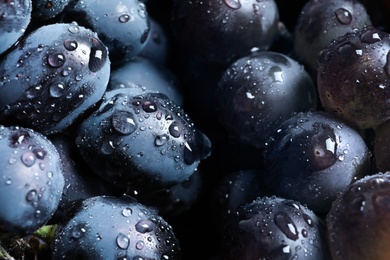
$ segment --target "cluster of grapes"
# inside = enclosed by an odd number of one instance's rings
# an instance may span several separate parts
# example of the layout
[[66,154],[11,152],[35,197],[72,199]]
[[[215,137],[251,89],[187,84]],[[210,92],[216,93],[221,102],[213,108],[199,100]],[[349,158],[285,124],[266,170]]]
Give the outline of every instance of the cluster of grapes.
[[0,166],[0,259],[138,259],[183,259],[244,260],[261,259],[388,259],[390,180],[390,104],[390,19],[385,15],[390,9],[388,0],[293,0],[117,0],[109,1],[87,0],[11,0],[0,3]]

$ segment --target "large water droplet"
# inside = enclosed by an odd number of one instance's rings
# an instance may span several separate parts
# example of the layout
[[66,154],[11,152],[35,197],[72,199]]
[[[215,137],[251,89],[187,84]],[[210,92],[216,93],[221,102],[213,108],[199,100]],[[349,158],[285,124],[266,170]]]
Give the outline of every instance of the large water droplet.
[[137,125],[134,116],[131,112],[127,111],[125,111],[115,110],[112,116],[111,123],[114,129],[119,133],[126,135],[128,135],[132,133],[137,129]]
[[64,54],[57,52],[58,53],[53,53],[48,55],[47,60],[48,64],[52,67],[57,68],[63,66],[63,65],[65,62],[65,58]]
[[21,160],[24,165],[28,167],[29,167],[33,166],[36,160],[35,154],[31,151],[26,151],[28,152],[23,153],[21,157]]
[[78,45],[77,41],[70,39],[66,39],[64,42],[64,47],[69,51],[73,51],[77,49]]
[[36,202],[38,199],[38,194],[36,190],[34,188],[32,191],[31,189],[28,193],[27,191],[26,197],[26,201],[29,202]]
[[130,20],[130,16],[127,14],[123,14],[118,17],[119,22],[124,23],[128,22]]
[[106,48],[100,40],[96,38],[92,38],[92,45],[90,54],[88,68],[89,66],[90,71],[95,72],[99,71],[106,64],[107,56],[107,50]]
[[162,146],[168,142],[169,138],[169,136],[165,134],[160,135],[156,136],[155,141],[156,142],[154,142],[156,146]]
[[361,41],[368,44],[372,44],[377,42],[381,40],[381,39],[380,35],[376,32],[371,30],[368,30],[362,34],[361,37]]
[[383,69],[384,69],[384,71],[389,78],[390,76],[390,50],[387,54],[386,58],[386,62]]
[[25,131],[20,131],[18,132],[17,132],[10,137],[10,145],[12,146],[16,146],[21,144],[26,143],[29,141],[29,137],[30,137],[29,133]]
[[35,157],[41,160],[43,160],[45,157],[47,153],[43,148],[36,148],[38,149],[34,149],[32,152],[34,153]]
[[143,101],[142,106],[143,110],[148,113],[156,112],[157,110],[157,105],[152,101],[148,100],[144,102]]
[[235,9],[239,9],[241,6],[240,0],[224,0],[225,4],[230,8]]
[[170,126],[169,127],[169,132],[172,136],[176,138],[180,137],[182,130],[182,129],[181,125],[177,122],[172,122]]
[[119,233],[116,239],[116,242],[119,248],[126,250],[129,246],[130,243],[130,239],[124,234],[123,233]]
[[145,219],[147,220],[142,220],[138,222],[135,226],[136,230],[139,232],[144,234],[145,233],[153,231],[153,230],[155,227],[155,223],[152,222],[152,221]]
[[347,10],[343,8],[340,8],[335,11],[335,13],[336,17],[339,22],[345,25],[349,25],[352,21],[352,17],[351,13]]
[[72,34],[77,34],[81,31],[80,30],[79,26],[77,22],[73,22],[69,25],[69,29],[68,27],[69,32],[74,33]]
[[281,67],[277,66],[274,66],[270,68],[269,73],[269,74],[275,83],[276,82],[282,83],[284,82],[283,75],[283,71]]
[[275,224],[279,227],[279,228],[286,236],[287,237],[292,240],[296,240],[299,238],[299,234],[297,230],[297,228],[295,224],[288,215],[284,212],[279,212],[275,214],[274,219]]
[[132,214],[132,209],[128,207],[126,209],[125,207],[122,211],[122,215],[126,217],[130,217]]
[[53,83],[49,88],[50,96],[54,98],[57,98],[62,96],[65,90],[65,87],[63,83]]

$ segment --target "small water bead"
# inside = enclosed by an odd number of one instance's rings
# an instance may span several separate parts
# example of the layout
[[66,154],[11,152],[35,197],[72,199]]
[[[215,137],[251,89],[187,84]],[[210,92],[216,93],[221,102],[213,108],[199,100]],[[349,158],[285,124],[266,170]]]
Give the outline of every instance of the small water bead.
[[64,42],[64,47],[69,51],[73,51],[77,49],[78,45],[77,41],[70,39],[66,39]]
[[241,8],[241,4],[240,0],[224,0],[224,2],[228,7],[236,10],[240,8]]
[[129,237],[122,233],[119,233],[116,239],[116,242],[119,248],[122,249],[126,250],[129,247],[130,241]]
[[145,245],[144,241],[140,241],[142,240],[138,241],[137,242],[135,246],[137,250],[142,250],[143,249]]
[[48,63],[51,67],[56,68],[63,66],[66,60],[64,54],[57,52],[48,55],[47,60]]
[[78,23],[74,21],[74,22],[71,23],[68,29],[69,31],[70,32],[74,34],[78,34],[80,31],[80,29]]
[[71,236],[76,239],[78,239],[84,236],[86,231],[86,230],[83,224],[79,224],[77,225],[73,228],[71,232]]
[[126,14],[122,14],[124,15],[120,15],[118,18],[119,22],[123,23],[127,23],[130,19],[131,18],[130,15]]
[[49,90],[50,96],[54,98],[58,98],[62,96],[65,91],[65,87],[63,83],[55,83],[51,85],[50,84]]
[[72,67],[69,66],[65,68],[61,73],[61,75],[65,77],[70,75],[72,70]]
[[36,160],[35,154],[31,151],[26,151],[28,152],[23,153],[21,157],[21,160],[24,165],[28,167],[29,167],[33,166]]
[[27,191],[26,197],[26,201],[29,202],[36,202],[38,199],[38,194],[36,190],[34,188],[32,191],[31,189],[28,193]]
[[352,21],[352,17],[351,13],[347,10],[343,8],[340,8],[335,11],[335,13],[336,17],[339,22],[345,25],[349,25]]

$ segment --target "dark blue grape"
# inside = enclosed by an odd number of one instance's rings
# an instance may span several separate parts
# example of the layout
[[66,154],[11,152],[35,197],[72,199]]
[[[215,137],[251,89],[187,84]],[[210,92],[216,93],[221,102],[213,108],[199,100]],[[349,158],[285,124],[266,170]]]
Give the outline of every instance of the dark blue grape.
[[68,24],[57,23],[41,27],[27,36],[24,40],[19,43],[17,48],[10,52],[0,64],[0,88],[1,92],[0,99],[0,121],[4,124],[10,124],[10,122],[37,130],[45,134],[49,134],[62,131],[70,125],[84,112],[100,100],[106,89],[110,74],[110,62],[107,49],[99,39],[95,33],[74,23]]
[[285,199],[280,197],[270,196],[272,197],[260,197],[239,207],[236,214],[232,214],[230,219],[224,228],[225,234],[222,245],[223,251],[222,255],[224,260],[237,259],[307,259],[307,258],[320,260],[321,259],[328,260],[330,255],[327,244],[326,229],[325,223],[310,209],[297,201]]
[[149,16],[146,9],[145,4],[137,0],[116,0],[106,1],[84,0],[82,1],[77,1],[67,7],[60,19],[63,22],[69,22],[76,21],[81,25],[97,33],[99,37],[109,50],[110,58],[113,62],[113,65],[121,64],[122,61],[128,61],[138,55],[145,46],[149,36],[150,26]]
[[193,174],[201,160],[209,157],[211,150],[211,143],[207,136],[197,129],[187,114],[164,94],[145,91],[134,88],[122,88],[106,92],[103,102],[98,109],[81,123],[76,140],[76,144],[87,163],[98,175],[117,186],[127,189],[133,189],[139,192],[155,190],[174,185],[186,180]]
[[110,80],[107,89],[110,90],[121,88],[135,87],[136,88],[142,88],[149,91],[154,91],[162,93],[166,95],[178,105],[183,106],[183,95],[180,88],[177,76],[164,65],[159,63],[154,62],[144,57],[140,56],[115,68],[111,71]]
[[371,24],[370,18],[363,4],[356,0],[309,0],[302,9],[294,28],[295,39],[294,46],[294,53],[299,61],[306,65],[308,71],[315,77],[317,72],[318,64],[318,58],[321,51],[329,44],[340,36],[357,28],[362,28]]
[[127,196],[116,197],[102,196],[85,199],[74,214],[67,222],[60,225],[52,246],[53,250],[52,259],[92,259],[96,260],[117,259],[181,259],[181,251],[179,243],[170,224],[167,222],[152,209],[138,202],[134,198]]
[[32,2],[33,8],[32,17],[39,20],[46,21],[54,18],[58,16],[68,5],[72,0],[33,0]]
[[19,236],[30,235],[48,222],[57,208],[61,200],[64,186],[64,177],[60,157],[55,147],[48,138],[31,129],[13,126],[8,127],[0,126],[0,152],[1,156],[0,185],[0,238],[10,238],[14,236]]
[[27,28],[31,21],[32,11],[32,0],[15,0],[13,1],[1,1],[0,4],[0,55],[4,53],[21,38],[24,34]]
[[269,49],[277,33],[277,26],[279,19],[279,15],[277,6],[274,0],[264,0],[260,2],[256,0],[245,1],[229,0],[174,0],[172,7],[172,17],[171,21],[173,34],[176,41],[181,48],[199,61],[216,64],[227,65],[239,58],[248,54],[253,50],[265,50]]
[[387,242],[389,238],[390,227],[388,220],[390,216],[390,172],[379,172],[367,176],[353,183],[344,189],[333,204],[326,218],[329,240],[329,245],[333,260],[352,259],[388,259],[390,253]]
[[215,103],[218,117],[225,129],[235,138],[248,145],[263,149],[266,142],[269,136],[276,127],[296,112],[315,110],[317,105],[317,97],[316,88],[309,75],[299,63],[285,55],[277,52],[263,51],[243,57],[227,67],[218,83],[215,96]]
[[265,181],[274,193],[280,196],[299,201],[318,213],[326,213],[337,196],[346,186],[369,173],[369,169],[371,154],[362,136],[352,127],[333,115],[320,111],[313,112],[299,113],[286,120],[273,134],[264,153],[265,163]]

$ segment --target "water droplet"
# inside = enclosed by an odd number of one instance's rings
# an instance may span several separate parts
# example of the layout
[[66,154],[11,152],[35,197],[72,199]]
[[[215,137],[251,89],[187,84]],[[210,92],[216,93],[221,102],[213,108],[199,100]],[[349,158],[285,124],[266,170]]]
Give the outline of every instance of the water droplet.
[[339,22],[345,25],[349,25],[350,24],[352,20],[352,16],[350,12],[347,10],[343,8],[340,8],[335,11],[335,13],[336,17]]
[[152,101],[148,100],[148,101],[143,102],[142,107],[143,110],[148,113],[156,112],[157,110],[157,105]]
[[270,75],[274,82],[278,82],[282,83],[284,82],[283,75],[283,71],[281,67],[277,66],[273,66],[269,71],[269,75]]
[[45,157],[47,153],[43,148],[36,148],[38,149],[34,149],[33,152],[36,158],[37,158],[41,160],[43,160]]
[[96,38],[92,38],[92,45],[90,54],[88,68],[89,66],[90,71],[95,72],[99,71],[102,67],[103,68],[106,63],[108,53],[106,48],[100,40]]
[[11,185],[12,183],[12,182],[11,178],[8,178],[5,182],[6,185]]
[[315,226],[314,225],[312,218],[306,214],[303,214],[303,217],[306,223],[311,227]]
[[62,96],[65,90],[65,87],[63,83],[53,83],[49,88],[50,96],[54,98],[57,98]]
[[80,31],[80,30],[79,26],[77,22],[73,21],[69,26],[68,30],[70,30],[68,31],[74,34],[78,34]]
[[176,138],[180,137],[182,130],[181,125],[177,122],[172,122],[170,126],[169,127],[169,132],[172,136]]
[[377,33],[372,31],[372,30],[368,30],[362,34],[361,37],[361,41],[368,44],[372,44],[380,41],[381,39],[380,35]]
[[275,224],[279,227],[279,228],[288,238],[292,240],[296,240],[299,238],[299,234],[297,230],[296,226],[289,216],[285,213],[283,212],[279,212],[275,214],[274,219]]
[[129,111],[125,111],[115,110],[112,116],[111,123],[114,129],[119,133],[126,135],[128,135],[134,132],[137,128],[137,126],[134,115],[130,112]]
[[65,77],[69,75],[71,73],[72,69],[72,68],[68,66],[68,67],[65,68],[61,73],[61,75]]
[[138,13],[140,17],[144,19],[147,18],[147,11],[146,7],[144,3],[140,2],[139,4]]
[[237,8],[238,10],[241,6],[241,4],[239,0],[224,0],[225,4],[229,7],[236,10]]
[[119,233],[116,239],[116,242],[119,248],[126,250],[129,246],[130,242],[129,237],[122,233]]
[[384,71],[389,78],[390,76],[390,50],[387,54],[386,58],[386,62],[383,69],[384,69]]
[[47,60],[48,64],[53,67],[56,68],[63,66],[63,65],[65,62],[65,56],[61,53],[56,52],[58,53],[53,53],[48,55]]
[[118,17],[119,22],[124,23],[128,22],[130,20],[130,16],[127,14],[123,14]]
[[30,136],[28,132],[24,131],[19,131],[11,136],[10,141],[10,145],[12,146],[16,146],[20,145],[24,143],[27,143]]
[[146,219],[138,222],[135,226],[136,230],[139,232],[144,234],[145,233],[153,231],[154,227],[155,229],[155,224],[151,221]]
[[78,239],[84,236],[84,235],[86,231],[85,226],[84,228],[84,224],[79,224],[75,226],[74,227],[71,232],[71,236],[76,239]]
[[24,165],[28,167],[30,167],[35,164],[36,159],[35,154],[33,152],[29,151],[28,151],[24,153],[23,153],[21,157],[21,160]]
[[165,134],[160,135],[156,136],[155,141],[156,142],[154,142],[156,146],[162,146],[168,142],[169,138],[169,136]]
[[29,202],[36,202],[38,199],[38,194],[36,190],[34,188],[32,191],[31,189],[28,193],[27,191],[26,197],[26,201]]
[[144,242],[140,240],[141,241],[137,241],[136,246],[135,246],[137,250],[142,250],[144,248],[145,244]]
[[122,215],[126,217],[130,217],[132,214],[132,209],[128,207],[126,209],[125,207],[122,211]]
[[78,45],[77,41],[70,39],[66,39],[64,42],[64,47],[69,51],[73,51],[77,49]]

